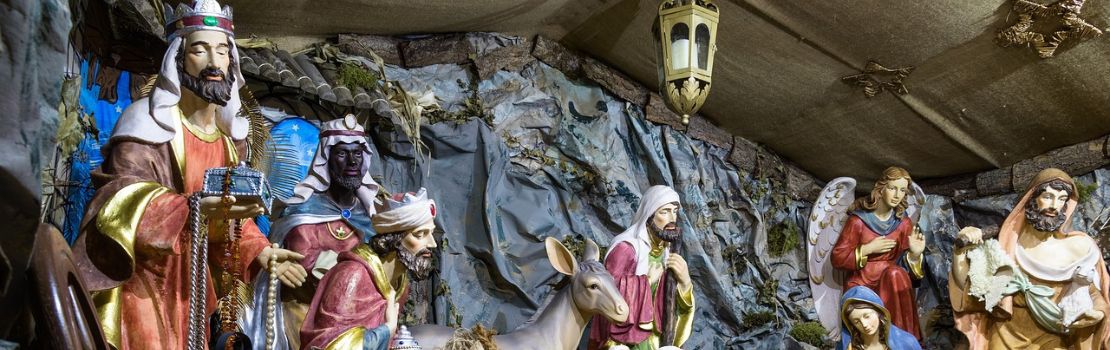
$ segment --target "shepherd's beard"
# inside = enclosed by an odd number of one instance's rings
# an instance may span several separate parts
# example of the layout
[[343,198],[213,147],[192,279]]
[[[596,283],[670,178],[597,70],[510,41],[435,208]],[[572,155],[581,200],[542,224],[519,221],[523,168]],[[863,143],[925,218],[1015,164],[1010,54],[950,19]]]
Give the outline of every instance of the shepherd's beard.
[[[402,247],[398,247],[398,258],[407,269],[414,280],[419,281],[427,279],[434,270],[432,256],[429,249],[424,249],[416,253],[413,253]],[[428,256],[424,256],[425,252],[430,254]]]
[[1067,208],[1065,207],[1060,211],[1056,211],[1056,216],[1049,216],[1045,214],[1051,210],[1038,210],[1033,206],[1028,206],[1025,211],[1025,217],[1030,224],[1035,230],[1043,232],[1052,232],[1056,231],[1064,224],[1066,217],[1064,213],[1061,211]]
[[672,243],[678,241],[681,237],[681,233],[677,227],[674,223],[669,224],[664,228],[659,228],[653,223],[649,224],[653,229],[653,233],[660,239],[664,241]]

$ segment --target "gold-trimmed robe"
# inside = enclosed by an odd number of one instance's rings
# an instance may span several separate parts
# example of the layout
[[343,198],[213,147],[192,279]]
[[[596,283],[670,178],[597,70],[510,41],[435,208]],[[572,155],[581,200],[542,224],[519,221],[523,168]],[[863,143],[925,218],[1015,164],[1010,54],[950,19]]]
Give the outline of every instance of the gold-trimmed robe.
[[396,302],[403,306],[407,300],[409,289],[407,274],[401,277],[400,286],[393,286],[389,280],[379,257],[364,243],[350,251],[341,253],[335,266],[325,274],[321,280],[301,329],[300,336],[302,349],[310,349],[314,347],[326,349],[376,349],[382,343],[364,344],[364,335],[377,329],[385,324],[385,314],[389,302]]
[[[111,345],[118,349],[185,349],[188,300],[188,263],[192,249],[191,238],[185,227],[189,214],[187,196],[201,188],[204,170],[225,166],[246,151],[246,143],[223,136],[202,139],[178,123],[176,136],[170,142],[154,144],[135,139],[113,138],[108,145],[104,163],[91,174],[97,190],[82,221],[80,235],[74,249],[80,271],[93,295],[100,324]],[[256,256],[270,244],[251,220],[244,220],[240,251],[240,268],[245,278],[254,275]],[[217,270],[222,264],[224,244],[218,240],[220,235],[214,235],[209,247],[209,266]],[[214,283],[209,273],[205,302],[208,316],[215,310]],[[218,232],[213,225],[208,232]]]

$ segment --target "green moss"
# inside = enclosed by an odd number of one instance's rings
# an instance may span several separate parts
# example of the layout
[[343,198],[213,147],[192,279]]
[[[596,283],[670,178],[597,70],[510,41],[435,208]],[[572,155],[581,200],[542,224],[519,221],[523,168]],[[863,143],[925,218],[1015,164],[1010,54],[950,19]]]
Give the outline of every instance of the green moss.
[[773,279],[768,279],[764,284],[758,287],[757,293],[757,303],[768,306],[772,306],[776,305],[776,295],[778,287],[778,281]]
[[[729,245],[723,250],[722,259],[728,263],[728,272],[737,276],[742,275],[747,268],[747,262],[744,256],[744,253],[740,245]],[[732,278],[734,285],[740,284],[740,278]]]
[[338,83],[349,88],[361,87],[368,91],[378,90],[377,83],[379,77],[373,72],[360,65],[353,63],[343,63],[338,70]]
[[827,346],[824,338],[827,331],[819,322],[810,321],[795,324],[793,328],[789,331],[790,336],[799,341],[804,342],[822,349]]
[[450,287],[445,283],[441,283],[439,289],[435,292],[436,296],[444,296],[448,306],[447,326],[452,327],[459,327],[462,323],[462,318],[451,298],[451,292]]
[[520,144],[518,140],[506,140],[506,144],[513,143],[518,147],[512,147],[520,152],[513,158],[528,159],[550,168],[553,173],[561,173],[575,191],[588,191],[594,188],[598,188],[603,179],[590,168],[581,166],[572,160],[565,160],[561,159],[556,156],[549,156],[543,148],[531,148],[524,145]]
[[473,118],[479,118],[488,125],[492,126],[493,120],[493,116],[487,111],[482,101],[475,93],[464,100],[464,109],[456,112],[449,112],[439,108],[435,108],[425,111],[424,116],[429,124],[436,124],[442,122],[454,122],[457,124],[463,124]]
[[768,250],[771,255],[776,257],[781,256],[788,252],[793,251],[799,244],[799,229],[793,220],[787,219],[771,228],[768,232],[767,237]]
[[406,301],[400,316],[399,317],[399,324],[422,324],[424,320],[412,313],[417,309],[417,305],[416,298],[408,298]]
[[1098,189],[1098,185],[1095,183],[1086,183],[1077,181],[1076,185],[1078,192],[1078,200],[1082,203],[1084,203],[1090,199],[1095,191]]
[[775,322],[776,318],[773,312],[769,311],[760,311],[762,312],[749,313],[744,315],[743,320],[743,327],[746,329],[751,329],[759,327],[763,325]]

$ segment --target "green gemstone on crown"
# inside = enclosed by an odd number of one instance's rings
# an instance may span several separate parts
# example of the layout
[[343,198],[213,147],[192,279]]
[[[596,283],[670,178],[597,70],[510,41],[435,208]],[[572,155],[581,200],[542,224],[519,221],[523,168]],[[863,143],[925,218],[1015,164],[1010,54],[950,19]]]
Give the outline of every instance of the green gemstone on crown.
[[215,17],[211,16],[205,16],[203,20],[204,25],[209,26],[215,26],[218,24],[218,20]]

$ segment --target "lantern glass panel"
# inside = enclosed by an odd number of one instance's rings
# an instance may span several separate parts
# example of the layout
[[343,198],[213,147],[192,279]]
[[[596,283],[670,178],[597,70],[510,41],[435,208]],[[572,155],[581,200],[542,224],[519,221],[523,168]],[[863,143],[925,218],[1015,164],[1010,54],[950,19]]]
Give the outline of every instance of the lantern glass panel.
[[670,52],[671,56],[671,70],[679,70],[689,68],[689,63],[692,56],[690,50],[694,49],[690,44],[690,33],[688,25],[680,22],[675,24],[672,28],[671,33],[671,48]]
[[696,53],[697,65],[699,69],[706,70],[708,69],[708,62],[710,35],[709,27],[703,23],[697,25],[695,34],[696,48]]

